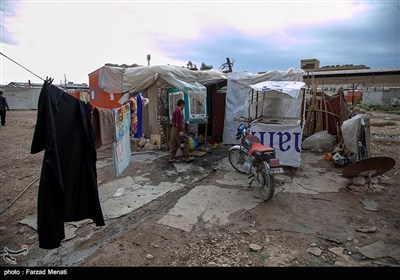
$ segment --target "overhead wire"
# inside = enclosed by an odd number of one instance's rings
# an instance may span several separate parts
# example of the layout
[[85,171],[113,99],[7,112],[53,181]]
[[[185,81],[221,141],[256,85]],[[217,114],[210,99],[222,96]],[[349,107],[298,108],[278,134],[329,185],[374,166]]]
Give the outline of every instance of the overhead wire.
[[41,78],[41,77],[30,70],[23,66],[19,63],[12,59],[3,53],[1,51],[0,54],[7,58],[8,59],[24,69],[37,77],[43,81],[45,81],[45,79]]

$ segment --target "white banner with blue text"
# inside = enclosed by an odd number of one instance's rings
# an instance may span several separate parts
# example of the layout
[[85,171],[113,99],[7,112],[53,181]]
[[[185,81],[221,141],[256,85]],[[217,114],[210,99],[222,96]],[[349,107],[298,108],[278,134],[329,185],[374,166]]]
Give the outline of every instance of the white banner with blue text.
[[302,131],[302,127],[298,124],[289,125],[279,124],[274,124],[258,123],[252,126],[251,131],[254,135],[258,137],[263,145],[271,147],[275,149],[277,158],[279,158],[281,165],[296,167],[300,167],[301,157],[301,149]]

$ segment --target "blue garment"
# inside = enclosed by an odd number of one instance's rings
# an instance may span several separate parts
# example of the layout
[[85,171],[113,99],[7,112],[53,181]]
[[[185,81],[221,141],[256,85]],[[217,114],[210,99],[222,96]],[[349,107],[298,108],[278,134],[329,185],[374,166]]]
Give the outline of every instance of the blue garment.
[[141,93],[138,93],[136,97],[137,99],[137,115],[138,121],[136,133],[134,134],[134,138],[139,138],[143,137],[142,130],[142,102]]

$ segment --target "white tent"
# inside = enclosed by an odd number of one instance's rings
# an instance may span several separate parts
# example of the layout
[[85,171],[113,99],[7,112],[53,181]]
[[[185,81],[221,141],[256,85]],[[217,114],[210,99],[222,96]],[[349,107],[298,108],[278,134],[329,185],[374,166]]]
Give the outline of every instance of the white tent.
[[252,89],[250,85],[256,86],[259,83],[269,81],[295,81],[302,82],[304,71],[302,70],[296,70],[291,68],[286,71],[270,71],[260,74],[255,74],[244,72],[234,72],[229,75],[226,96],[226,102],[224,124],[223,144],[234,144],[238,142],[235,137],[238,124],[235,120],[235,117],[243,117],[247,118],[250,117],[250,106]]
[[[132,93],[141,91],[147,88],[154,83],[160,78],[164,80],[171,85],[184,92],[196,99],[202,102],[207,96],[206,86],[228,79],[220,72],[215,70],[195,71],[183,67],[168,65],[162,65],[160,66],[123,67],[105,66],[100,69],[99,78],[99,84],[100,88],[109,93]],[[128,98],[128,94],[125,94],[119,101],[122,105]]]

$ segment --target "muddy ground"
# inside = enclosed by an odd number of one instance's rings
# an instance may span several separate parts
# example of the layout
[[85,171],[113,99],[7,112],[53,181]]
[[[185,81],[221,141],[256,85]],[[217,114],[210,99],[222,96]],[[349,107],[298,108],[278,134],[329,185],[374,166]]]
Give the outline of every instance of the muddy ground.
[[[285,267],[336,266],[400,266],[400,190],[399,186],[400,164],[400,116],[374,111],[371,120],[371,156],[390,156],[398,163],[373,185],[355,186],[346,184],[336,192],[320,192],[313,194],[278,191],[270,202],[261,202],[253,209],[231,216],[229,224],[218,226],[199,221],[190,232],[162,225],[157,222],[175,205],[180,198],[199,185],[213,184],[225,174],[218,168],[227,155],[227,147],[212,149],[204,156],[196,160],[197,165],[204,168],[199,174],[189,174],[181,179],[185,187],[168,193],[125,216],[107,221],[105,227],[97,228],[93,223],[77,228],[75,238],[64,242],[59,249],[45,250],[38,248],[37,233],[32,227],[19,223],[24,218],[36,213],[38,188],[43,152],[35,155],[29,153],[36,120],[36,111],[11,111],[7,112],[7,125],[0,128],[0,251],[5,247],[16,251],[23,245],[28,245],[30,253],[16,257],[18,266],[108,266],[126,266],[130,267],[145,266],[245,266],[256,267],[279,266]],[[167,160],[166,155],[151,162],[132,165],[122,174],[133,176],[151,173],[153,182],[175,179],[165,173],[174,168]],[[340,176],[342,169],[334,166],[332,162],[324,160],[324,153],[311,155],[320,159],[306,168],[315,168],[314,178],[322,178],[331,171]],[[98,169],[98,181],[100,186],[114,179],[112,165],[106,165]],[[111,147],[103,147],[97,154],[99,160],[108,160],[112,155]],[[373,200],[375,208],[369,210],[362,201]],[[12,266],[1,258],[0,266]],[[295,176],[304,176],[301,167]],[[198,180],[191,180],[198,175]]]

